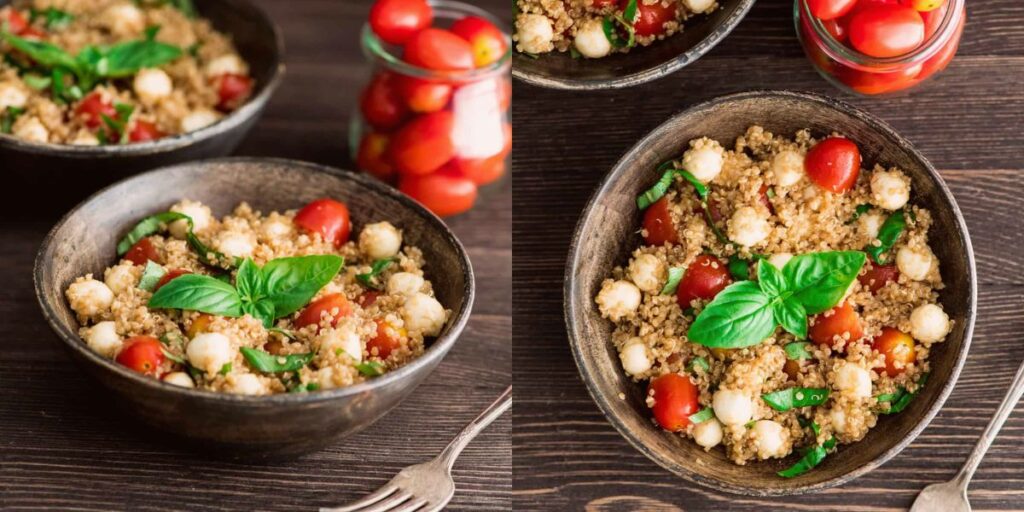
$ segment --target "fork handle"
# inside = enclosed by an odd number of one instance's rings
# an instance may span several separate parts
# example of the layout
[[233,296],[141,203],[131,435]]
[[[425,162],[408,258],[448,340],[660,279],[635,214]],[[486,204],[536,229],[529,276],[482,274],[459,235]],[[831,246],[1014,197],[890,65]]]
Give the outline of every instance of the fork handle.
[[966,490],[967,486],[975,471],[1003,425],[1024,393],[1024,363],[1022,363],[1006,395],[963,467],[955,478],[961,489]]
[[512,386],[508,386],[504,391],[493,403],[472,421],[451,441],[436,459],[443,463],[449,472],[451,471],[456,459],[467,445],[485,428],[510,408],[512,404]]

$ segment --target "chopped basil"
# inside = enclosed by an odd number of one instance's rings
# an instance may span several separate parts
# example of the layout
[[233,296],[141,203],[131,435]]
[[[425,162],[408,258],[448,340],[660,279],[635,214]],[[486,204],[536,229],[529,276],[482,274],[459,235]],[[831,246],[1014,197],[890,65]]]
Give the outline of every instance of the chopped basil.
[[156,291],[147,304],[151,308],[158,308],[191,310],[221,316],[236,318],[243,315],[242,301],[234,287],[229,284],[209,276],[198,274],[184,274],[170,281]]
[[277,333],[291,340],[297,340],[298,336],[293,331],[281,328],[275,327],[271,327],[266,330],[272,332]]
[[571,58],[576,59],[580,59],[582,58],[582,54],[577,50],[575,46],[571,46],[570,49],[570,54]]
[[13,125],[17,118],[26,112],[25,108],[9,106],[0,114],[0,133],[11,134]]
[[763,394],[762,398],[769,406],[778,411],[783,412],[796,408],[820,405],[826,401],[829,395],[829,390],[825,388],[798,388],[790,388],[770,393]]
[[199,52],[202,47],[202,42],[197,42],[188,47],[187,53],[194,58],[199,58]]
[[261,350],[243,347],[239,349],[248,363],[255,369],[265,373],[279,373],[292,371],[296,371],[306,366],[314,357],[315,353],[294,354],[283,356],[276,356]]
[[806,418],[802,417],[797,418],[799,425],[803,428],[810,428],[813,432],[815,436],[820,435],[820,426],[815,422]]
[[45,27],[50,30],[58,30],[64,28],[72,22],[76,17],[72,14],[53,7],[42,10],[32,9],[30,14],[30,18],[33,23],[36,19],[43,18]]
[[690,361],[687,366],[687,371],[693,373],[695,369],[700,369],[704,373],[710,372],[710,365],[705,357],[697,356]]
[[735,254],[730,257],[728,264],[728,270],[731,276],[736,280],[741,281],[750,279],[750,271],[749,267],[750,263],[746,260]]
[[756,424],[757,420],[751,420],[744,424],[744,427],[748,429],[753,427]]
[[702,202],[706,202],[708,191],[707,187],[689,172],[683,169],[674,168],[674,161],[668,161],[659,166],[658,170],[663,172],[662,177],[649,189],[637,197],[637,205],[640,210],[644,210],[663,197],[670,187],[676,176],[680,176],[693,185]]
[[219,375],[226,375],[231,372],[233,364],[230,362],[224,364],[218,372]]
[[186,361],[182,358],[176,355],[165,348],[161,346],[161,351],[166,358],[174,362],[179,364],[186,365]]
[[668,271],[668,276],[667,281],[660,293],[662,295],[670,295],[675,293],[680,282],[685,272],[685,269],[680,267],[671,267]]
[[178,10],[188,18],[194,18],[198,15],[192,0],[135,0],[136,5],[142,6],[157,7],[168,5]]
[[847,224],[851,224],[855,222],[862,215],[866,213],[872,209],[872,206],[869,204],[861,204],[856,207],[854,213],[846,223]]
[[374,377],[382,375],[384,366],[380,363],[375,361],[367,361],[367,362],[356,364],[355,367],[361,373],[365,376]]
[[165,345],[170,346],[178,346],[184,348],[186,343],[186,339],[180,334],[176,332],[171,332],[169,331],[160,337],[159,341]]
[[883,411],[882,414],[895,414],[901,412],[912,402],[926,382],[928,377],[928,373],[924,373],[918,381],[918,389],[913,392],[909,392],[903,387],[899,387],[896,392],[881,395],[877,397],[877,402],[890,402],[889,408]]
[[765,194],[769,199],[773,198],[777,195],[773,187],[769,187],[771,188],[768,188]]
[[381,289],[381,284],[377,282],[378,276],[396,260],[393,258],[387,258],[374,261],[369,272],[356,275],[356,277],[364,286],[375,289]]
[[161,25],[153,25],[146,27],[144,34],[145,40],[154,40],[157,34],[158,34],[162,27]]
[[162,266],[151,261],[147,261],[147,262],[137,288],[147,291],[153,291],[160,279],[166,275],[167,271]]
[[786,478],[792,478],[800,475],[808,471],[818,465],[823,460],[830,450],[834,448],[836,444],[835,437],[829,439],[822,445],[815,446],[806,451],[801,459],[791,467],[777,473],[780,476]]
[[714,413],[712,407],[706,407],[699,411],[689,416],[689,419],[692,424],[698,424],[708,420],[714,417]]
[[810,342],[793,342],[787,344],[783,347],[786,354],[787,359],[794,360],[800,360],[811,359],[813,356],[808,349]]
[[134,106],[121,103],[115,103],[114,107],[117,114],[112,118],[102,113],[101,118],[103,122],[110,130],[114,138],[110,140],[119,143],[123,143],[127,142],[128,136],[127,126],[134,111]]
[[291,393],[308,392],[315,391],[320,389],[320,384],[313,382],[304,384],[300,383],[300,384],[293,386],[288,389],[288,392]]
[[901,209],[892,213],[883,223],[879,230],[877,238],[880,244],[877,246],[872,243],[865,247],[864,251],[868,253],[877,264],[886,264],[882,255],[890,250],[904,230],[906,226],[906,221],[903,210]]
[[[241,263],[238,259],[231,259],[219,252],[213,250],[204,244],[194,233],[194,225],[192,219],[183,213],[169,211],[147,217],[138,223],[125,237],[120,240],[117,246],[117,256],[122,256],[136,243],[143,238],[150,236],[158,232],[162,224],[166,224],[178,220],[185,220],[188,225],[188,231],[186,235],[186,239],[191,248],[195,251],[200,262],[209,266],[217,266],[229,268],[236,266]],[[104,134],[101,130],[99,134]]]
[[42,76],[37,74],[27,74],[22,77],[23,82],[29,87],[35,90],[43,90],[51,86],[52,81],[51,77]]
[[[602,27],[605,35],[609,42],[616,48],[631,48],[636,45],[636,34],[634,25],[638,11],[637,0],[629,0],[621,16],[617,13],[606,17],[603,21]],[[625,31],[627,35],[626,39],[623,39],[616,25],[620,27]]]

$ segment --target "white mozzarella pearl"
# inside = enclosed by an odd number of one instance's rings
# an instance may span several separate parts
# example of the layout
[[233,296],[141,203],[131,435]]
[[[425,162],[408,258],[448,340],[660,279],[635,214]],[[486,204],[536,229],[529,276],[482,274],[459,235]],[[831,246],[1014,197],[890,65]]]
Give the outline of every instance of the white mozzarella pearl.
[[624,370],[631,375],[639,375],[647,371],[651,368],[652,364],[648,351],[641,338],[635,337],[628,341],[622,348],[619,355]]
[[946,337],[950,330],[950,325],[949,316],[945,313],[941,307],[935,304],[924,304],[914,309],[910,316],[911,330],[912,337],[922,342],[929,343],[939,342]]
[[159,69],[143,69],[138,72],[133,81],[133,88],[137,96],[145,103],[153,103],[170,95],[173,89],[172,81],[169,75],[165,72]]
[[682,162],[684,168],[700,181],[706,183],[711,181],[721,172],[724,160],[721,148],[710,142],[688,150],[684,154]]
[[716,418],[711,418],[694,426],[693,431],[694,440],[699,445],[705,448],[711,448],[720,444],[723,438],[723,432],[722,425]]
[[202,370],[211,375],[217,374],[226,364],[232,361],[231,343],[227,336],[216,332],[200,333],[190,341],[186,349],[186,356],[191,365]]
[[763,459],[786,456],[788,452],[788,448],[782,425],[777,422],[769,420],[759,420],[753,425],[752,430],[758,454],[758,456]]
[[659,293],[665,283],[667,276],[667,271],[666,266],[659,258],[652,254],[645,253],[638,256],[630,263],[628,270],[629,277],[637,287],[641,290],[652,294]]
[[410,332],[420,331],[425,336],[435,336],[439,335],[447,319],[447,314],[444,308],[434,297],[421,293],[416,293],[406,299],[402,314],[406,329]]
[[408,272],[397,272],[388,278],[385,288],[388,294],[411,296],[420,292],[425,284],[425,280],[419,275]]
[[611,51],[611,44],[604,32],[603,27],[603,22],[599,19],[590,19],[580,27],[575,36],[574,45],[581,55],[590,58],[600,58],[608,55]]
[[108,358],[113,358],[120,350],[123,343],[121,338],[116,331],[116,323],[112,321],[104,321],[96,324],[88,330],[85,338],[88,346],[97,353]]
[[836,386],[839,391],[853,398],[867,398],[871,396],[872,384],[869,371],[854,363],[844,362],[836,369]]
[[897,253],[896,259],[897,267],[900,273],[913,280],[921,281],[925,279],[930,271],[934,260],[934,256],[929,248],[919,249],[912,248],[908,246],[903,246]]
[[878,171],[873,174],[870,180],[870,187],[875,204],[882,208],[889,210],[896,210],[903,207],[908,202],[910,194],[910,187],[903,174],[897,171]]
[[194,388],[195,385],[191,377],[186,372],[173,372],[164,376],[162,380],[168,383],[187,388]]
[[769,236],[770,230],[770,225],[767,219],[762,216],[755,208],[749,206],[745,206],[740,208],[735,212],[730,220],[728,228],[730,240],[744,247],[751,247],[756,245],[763,241]]
[[72,309],[81,316],[90,317],[98,315],[109,310],[113,302],[114,296],[113,291],[104,283],[94,279],[78,281],[70,285],[66,293]]
[[776,185],[787,187],[793,185],[800,181],[804,174],[804,156],[793,150],[787,150],[781,151],[772,157],[771,165],[771,171],[775,175]]
[[754,410],[754,406],[749,396],[743,392],[739,391],[724,389],[719,389],[713,396],[712,406],[716,417],[725,425],[741,425],[750,421],[753,415]]
[[400,231],[387,221],[375,223],[366,225],[360,234],[358,241],[359,248],[371,258],[375,260],[394,257],[399,251],[402,243],[402,235]]
[[517,20],[517,39],[520,50],[526,53],[539,54],[551,51],[553,47],[552,43],[554,35],[554,31],[551,22],[548,17],[540,14],[525,14],[519,16]]
[[639,307],[641,300],[641,292],[633,283],[623,280],[609,282],[604,285],[598,294],[596,301],[602,314],[613,321],[632,315]]

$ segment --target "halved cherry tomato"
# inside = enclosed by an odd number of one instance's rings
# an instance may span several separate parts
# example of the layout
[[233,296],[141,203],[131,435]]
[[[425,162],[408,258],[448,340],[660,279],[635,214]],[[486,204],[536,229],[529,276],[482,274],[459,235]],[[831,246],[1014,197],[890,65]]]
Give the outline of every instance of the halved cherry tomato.
[[359,147],[356,162],[358,167],[378,178],[383,181],[390,181],[395,175],[394,167],[387,158],[387,151],[390,141],[390,136],[386,134],[375,132],[370,132],[364,135]]
[[920,14],[912,8],[901,5],[878,5],[859,10],[851,18],[849,28],[850,32],[849,39],[852,47],[869,56],[884,58],[900,56],[920,46],[924,40],[925,26]]
[[375,348],[378,356],[382,359],[387,359],[391,352],[401,346],[401,333],[391,327],[388,323],[381,319],[374,319],[377,326],[376,335],[368,341],[366,347],[367,351],[372,355]]
[[435,173],[426,175],[416,176],[411,175],[402,177],[399,183],[399,190],[418,202],[439,216],[450,216],[468,211],[474,204],[478,192],[476,184],[468,178],[452,172],[446,168]]
[[186,334],[189,339],[195,338],[197,335],[208,331],[210,323],[211,323],[214,317],[212,315],[203,313],[198,316],[190,325],[186,331]]
[[[926,41],[933,36],[939,29],[950,7],[950,2],[943,2],[939,8],[924,12],[919,12],[925,25],[925,32],[924,37]],[[962,20],[966,16],[961,16]]]
[[362,308],[367,308],[371,307],[382,293],[382,292],[374,290],[366,290],[357,298],[357,302]]
[[469,42],[447,30],[435,28],[428,28],[415,34],[405,45],[404,56],[405,61],[412,65],[428,69],[442,71],[459,71],[470,70],[474,68],[474,57],[473,50]]
[[835,193],[842,193],[852,189],[855,184],[860,171],[861,157],[858,147],[851,141],[843,137],[829,137],[819,142],[809,150],[805,158],[805,170],[809,178],[820,187]]
[[217,106],[219,109],[228,111],[237,109],[248,99],[252,92],[253,82],[252,78],[239,74],[227,73],[217,77],[217,83],[219,102]]
[[112,118],[116,118],[118,114],[114,106],[111,102],[105,101],[99,92],[94,92],[84,97],[75,110],[76,115],[82,118],[88,128],[95,129],[99,127],[103,124],[103,115]]
[[894,282],[898,280],[899,272],[895,264],[884,265],[874,264],[869,262],[866,272],[858,276],[858,281],[872,292],[876,292],[890,282]]
[[20,37],[28,39],[43,39],[46,37],[46,33],[32,26],[28,26],[27,28],[22,31],[19,35]]
[[885,364],[875,369],[879,371],[885,371],[890,377],[894,377],[905,371],[907,365],[916,362],[916,352],[913,338],[909,335],[891,327],[884,327],[880,335],[872,340],[872,347],[885,356]]
[[294,218],[294,223],[307,231],[321,234],[324,240],[331,242],[338,246],[345,244],[349,239],[351,227],[349,211],[344,203],[331,199],[325,198],[312,201],[300,210]]
[[658,377],[650,382],[649,393],[653,392],[654,403],[653,410],[654,417],[661,427],[667,430],[675,432],[684,430],[690,423],[689,416],[697,412],[699,406],[698,401],[698,390],[689,377],[678,374],[672,373]]
[[166,135],[153,123],[142,120],[136,120],[132,128],[129,133],[129,140],[132,142],[142,142],[160,139]]
[[863,94],[870,95],[880,94],[904,89],[918,83],[918,76],[922,68],[920,63],[895,72],[881,73],[844,67],[837,73],[837,78],[851,88]]
[[512,131],[511,124],[504,123],[505,143],[501,152],[491,157],[472,159],[454,158],[449,165],[457,172],[469,178],[478,185],[486,185],[500,178],[506,170],[506,159],[511,151],[512,143]]
[[461,37],[470,43],[473,53],[475,66],[479,68],[487,66],[499,60],[508,50],[508,45],[505,36],[502,31],[485,19],[477,16],[466,16],[453,24],[450,28],[451,32]]
[[173,269],[164,274],[154,287],[153,291],[154,293],[172,280],[183,275],[189,274],[193,273],[191,271],[184,269]]
[[296,327],[300,329],[310,325],[320,325],[322,318],[326,315],[331,315],[330,327],[336,326],[339,320],[352,314],[353,307],[349,300],[341,293],[334,293],[322,297],[308,304],[300,313],[295,322]]
[[403,122],[408,115],[408,108],[398,88],[398,76],[391,73],[385,72],[374,77],[363,92],[360,99],[360,108],[364,120],[378,130],[388,131],[397,127]]
[[417,113],[427,113],[434,112],[444,109],[451,99],[453,90],[450,84],[406,76],[400,76],[399,81],[399,91],[410,111]]
[[454,124],[454,117],[451,111],[440,111],[417,117],[405,125],[393,138],[390,147],[392,161],[402,175],[419,175],[428,174],[437,170],[455,156],[455,151],[452,135]]
[[5,21],[7,25],[7,30],[14,34],[19,35],[29,27],[28,19],[17,10],[10,8],[4,20],[0,20],[0,28],[2,28],[3,23],[1,22]]
[[399,45],[404,44],[416,33],[429,27],[433,21],[433,11],[426,0],[378,0],[371,8],[369,15],[369,23],[375,34],[387,43]]
[[[637,18],[633,25],[636,35],[643,37],[659,35],[665,32],[665,24],[671,21],[675,21],[679,2],[674,1],[668,2],[667,6],[661,1],[657,2],[652,5],[645,4],[642,0],[637,0]],[[630,0],[620,0],[620,8],[625,9]]]
[[[925,61],[917,77],[923,80],[940,71],[946,68],[953,59],[957,52],[966,19],[966,12],[962,12],[955,34],[937,53]],[[941,12],[944,17],[945,7],[928,13],[923,13],[923,15],[928,15]],[[929,23],[931,18],[926,18],[926,23]]]
[[817,18],[824,21],[833,20],[842,17],[851,11],[857,3],[857,0],[807,0],[807,6],[812,15]]
[[642,225],[645,232],[644,238],[646,243],[650,245],[662,245],[666,243],[678,244],[680,240],[678,232],[670,214],[668,199],[663,197],[650,206],[645,211]]
[[146,265],[147,260],[152,262],[162,264],[163,261],[158,251],[149,238],[143,238],[135,244],[124,254],[123,259],[129,260],[136,265]]
[[837,19],[822,21],[825,28],[834,39],[840,42],[845,42],[848,37],[848,26],[845,17],[841,19]]
[[143,375],[157,376],[161,365],[164,361],[163,346],[159,340],[151,336],[135,336],[125,340],[123,347],[116,357],[115,361]]
[[685,309],[690,307],[693,300],[698,299],[711,300],[733,281],[725,264],[714,256],[703,254],[696,257],[686,270],[677,287],[677,301],[681,308]]
[[832,345],[836,336],[843,336],[848,333],[849,337],[848,341],[856,341],[864,336],[859,316],[849,303],[845,301],[828,312],[817,315],[813,318],[813,323],[808,330],[808,338],[820,345]]

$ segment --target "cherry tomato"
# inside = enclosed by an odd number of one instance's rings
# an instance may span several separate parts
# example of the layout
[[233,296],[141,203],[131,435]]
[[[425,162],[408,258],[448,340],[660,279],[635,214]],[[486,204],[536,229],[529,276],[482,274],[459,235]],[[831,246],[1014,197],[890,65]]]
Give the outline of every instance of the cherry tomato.
[[159,340],[150,336],[135,336],[126,340],[123,347],[116,357],[115,361],[143,375],[157,376],[161,365],[164,361],[163,346]]
[[[953,59],[958,49],[966,17],[966,13],[961,13],[960,20],[953,37],[934,55],[925,61],[918,76],[918,78],[923,80],[940,71],[946,68]],[[941,11],[945,12],[945,8],[923,14],[937,13]]]
[[372,306],[376,301],[382,293],[378,291],[374,290],[366,290],[357,298],[357,302],[363,309],[368,308]]
[[872,347],[885,356],[885,364],[875,369],[879,371],[885,371],[890,377],[894,377],[905,371],[907,365],[916,362],[916,352],[913,338],[909,335],[891,327],[884,327],[880,335],[872,340]]
[[132,142],[142,142],[160,139],[166,135],[153,123],[142,120],[136,120],[133,127],[129,133],[129,140]]
[[468,211],[474,204],[478,192],[476,184],[468,178],[451,172],[446,169],[435,173],[423,176],[403,176],[399,183],[399,190],[418,202],[439,216],[450,216]]
[[375,348],[377,352],[377,356],[383,359],[387,359],[391,352],[401,346],[401,333],[392,327],[382,319],[374,319],[377,326],[376,335],[368,341],[366,347],[367,351],[372,355]]
[[946,3],[946,0],[910,0],[910,5],[915,11],[924,12],[932,11],[941,7]]
[[698,401],[698,390],[689,377],[673,373],[661,376],[651,381],[649,388],[649,393],[653,393],[654,401],[653,412],[656,420],[662,428],[675,432],[684,430],[690,423],[689,416],[697,412],[699,406]]
[[136,265],[145,265],[148,260],[162,265],[163,261],[158,251],[149,238],[143,238],[131,247],[122,258],[130,261]]
[[300,210],[294,218],[294,223],[307,231],[321,234],[325,241],[331,242],[338,246],[345,244],[349,239],[351,227],[349,211],[344,203],[331,199],[325,198],[312,201]]
[[390,140],[390,136],[386,134],[375,132],[371,132],[364,135],[359,147],[356,162],[358,167],[383,181],[389,181],[393,178],[395,173],[393,165],[387,158],[387,151]]
[[360,108],[364,120],[378,130],[389,131],[399,126],[408,115],[408,108],[398,88],[398,77],[391,73],[385,72],[374,77],[361,95]]
[[76,115],[82,118],[88,128],[93,129],[100,127],[103,123],[102,115],[105,115],[113,119],[118,115],[116,110],[111,102],[105,101],[99,92],[94,92],[84,97],[75,110]]
[[204,332],[208,332],[209,326],[214,317],[212,315],[203,313],[198,316],[190,325],[186,331],[186,335],[191,339]]
[[399,172],[404,175],[421,175],[433,172],[441,167],[456,155],[452,136],[454,117],[451,111],[440,111],[417,117],[405,125],[393,138],[390,147],[391,158]]
[[771,202],[770,198],[768,194],[769,188],[767,184],[763,184],[759,189],[759,200],[764,207],[772,214],[775,214],[774,206]]
[[12,34],[21,35],[29,26],[28,20],[18,11],[12,8],[8,10],[5,20],[1,20],[0,21],[1,26],[3,21],[6,21],[7,28]]
[[861,157],[858,147],[851,141],[843,137],[829,137],[819,142],[809,150],[805,158],[805,170],[809,178],[820,187],[835,193],[843,193],[853,188],[858,177],[861,163]]
[[899,272],[895,264],[883,265],[873,264],[869,262],[867,271],[858,276],[858,281],[872,292],[876,292],[890,282],[896,282],[899,276]]
[[447,30],[432,28],[428,28],[417,33],[406,43],[404,53],[405,61],[415,66],[432,70],[445,71],[462,71],[474,69],[474,55],[473,50],[469,42]]
[[22,38],[31,39],[44,39],[48,35],[44,32],[32,26],[30,26],[25,29],[19,34]]
[[183,269],[172,269],[165,274],[160,279],[154,287],[153,291],[154,293],[172,280],[183,275],[190,274],[191,271]]
[[[665,24],[676,19],[679,2],[674,1],[668,2],[668,6],[665,6],[663,1],[650,5],[645,4],[642,0],[637,0],[637,18],[633,25],[636,35],[640,37],[645,37],[659,35],[665,32]],[[621,0],[620,4],[620,8],[625,9],[630,0]]]
[[880,5],[858,10],[850,20],[849,33],[850,44],[859,51],[870,56],[883,58],[900,56],[920,46],[924,40],[925,26],[919,13],[913,9],[902,5]]
[[894,72],[880,73],[843,67],[836,75],[839,80],[853,89],[863,94],[873,95],[897,91],[907,88],[919,82],[917,78],[922,68],[920,63]]
[[485,185],[494,181],[501,177],[506,169],[506,160],[511,150],[512,142],[512,131],[510,123],[504,123],[505,143],[501,152],[491,157],[472,159],[454,158],[449,165],[460,174],[467,177],[478,185]]
[[249,76],[239,74],[227,73],[217,77],[217,83],[219,102],[217,106],[219,109],[228,111],[237,109],[248,99],[252,91],[253,81]]
[[485,19],[477,16],[467,16],[455,22],[450,28],[451,32],[461,37],[470,43],[473,53],[475,66],[479,68],[487,66],[501,59],[508,50],[508,46],[505,36],[502,31]]
[[339,320],[352,314],[353,307],[350,301],[341,293],[334,293],[322,297],[308,304],[300,313],[295,322],[296,327],[300,329],[310,325],[319,325],[324,315],[331,315],[330,327],[336,326]]
[[415,34],[431,26],[433,19],[433,12],[426,0],[378,0],[372,7],[369,14],[369,20],[371,28],[377,36],[388,43],[399,45],[404,44]]
[[817,315],[813,318],[813,323],[808,330],[808,338],[820,345],[832,345],[835,337],[849,333],[849,341],[855,341],[863,337],[863,331],[859,316],[849,303],[845,301],[828,312]]
[[598,9],[603,9],[617,4],[619,0],[591,0],[591,7]]
[[843,19],[836,19],[824,21],[823,24],[825,28],[832,36],[836,40],[840,42],[845,42],[848,37],[848,25],[844,17]]
[[398,79],[400,93],[408,109],[416,113],[427,113],[434,112],[444,109],[451,100],[453,90],[451,85],[437,81],[427,80],[411,77],[403,76]]
[[693,300],[698,299],[711,300],[733,281],[725,264],[714,256],[703,254],[696,257],[686,270],[677,287],[677,301],[681,308],[685,309],[690,307]]
[[494,79],[497,82],[498,98],[499,105],[502,112],[506,112],[509,110],[512,98],[512,85],[511,80],[506,77],[498,77]]
[[648,207],[644,214],[642,226],[645,232],[644,238],[647,245],[662,245],[666,243],[678,244],[680,240],[678,232],[670,214],[669,205],[667,198],[663,197]]
[[857,3],[857,0],[807,0],[807,6],[812,15],[817,18],[824,21],[833,20],[842,17],[851,11]]
[[925,33],[924,37],[926,41],[933,36],[939,29],[950,7],[949,2],[944,2],[937,8],[933,10],[922,12],[920,14],[925,25]]

